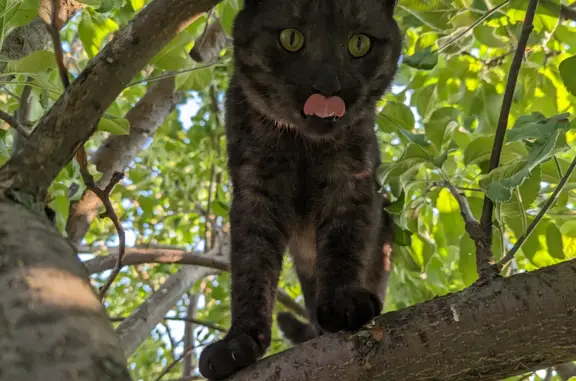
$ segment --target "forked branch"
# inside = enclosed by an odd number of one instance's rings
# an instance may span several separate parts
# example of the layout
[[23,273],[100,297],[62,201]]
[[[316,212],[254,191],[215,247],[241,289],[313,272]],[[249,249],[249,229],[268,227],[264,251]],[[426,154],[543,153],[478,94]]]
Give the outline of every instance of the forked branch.
[[[105,212],[100,216],[110,218],[114,225],[117,231],[119,239],[119,253],[116,264],[105,284],[101,287],[100,294],[100,298],[102,299],[119,273],[122,266],[122,262],[125,252],[125,232],[112,205],[110,198],[110,194],[114,186],[123,178],[124,174],[119,172],[115,172],[112,177],[109,184],[103,189],[99,188],[96,183],[88,168],[87,154],[83,145],[80,145],[76,153],[76,159],[79,164],[82,177],[85,184],[88,189],[98,196],[105,208]],[[68,74],[63,58],[63,51],[60,39],[59,29],[57,24],[59,11],[58,8],[59,4],[58,0],[52,0],[51,27],[50,27],[57,64],[61,80],[66,90],[70,85]]]

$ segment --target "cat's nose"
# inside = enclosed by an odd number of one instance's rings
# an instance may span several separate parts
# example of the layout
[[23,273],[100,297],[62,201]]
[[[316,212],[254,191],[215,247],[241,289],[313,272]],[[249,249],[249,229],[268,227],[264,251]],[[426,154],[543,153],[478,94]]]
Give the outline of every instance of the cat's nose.
[[328,66],[322,68],[318,74],[312,86],[314,90],[325,96],[331,96],[336,94],[341,91],[342,87],[337,74],[335,70]]

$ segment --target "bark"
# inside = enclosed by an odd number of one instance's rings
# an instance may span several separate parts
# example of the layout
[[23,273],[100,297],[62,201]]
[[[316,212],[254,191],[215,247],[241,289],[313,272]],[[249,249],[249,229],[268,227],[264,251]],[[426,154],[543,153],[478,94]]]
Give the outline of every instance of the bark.
[[566,363],[555,366],[555,369],[558,374],[563,381],[567,381],[571,378],[576,376],[576,366],[573,362],[569,362],[567,363]]
[[91,381],[127,381],[131,379],[126,367],[125,359],[120,347],[120,343],[96,294],[90,285],[87,272],[78,259],[73,248],[55,229],[24,208],[7,203],[0,203],[0,286],[3,291],[0,296],[0,381],[28,381],[47,380],[70,381]]
[[[17,28],[10,32],[6,37],[0,51],[0,56],[4,56],[12,60],[18,60],[34,52],[48,48],[51,44],[51,37],[46,25],[51,23],[51,0],[40,0],[39,16],[35,18],[27,24]],[[59,0],[59,10],[57,20],[57,28],[61,29],[77,10],[84,6],[83,4],[72,0]],[[4,71],[5,62],[0,62],[0,72]]]
[[222,27],[219,19],[217,17],[212,23],[208,24],[203,34],[196,39],[195,44],[189,53],[190,57],[197,62],[212,62],[219,58],[220,53],[224,47],[226,47],[231,41],[227,36]]
[[9,196],[16,192],[43,201],[45,197],[47,189],[61,169],[71,160],[77,148],[87,140],[95,130],[98,120],[136,73],[152,58],[179,32],[188,25],[200,14],[208,10],[218,3],[218,0],[154,0],[143,9],[129,24],[116,34],[114,38],[88,65],[41,120],[29,139],[8,161],[0,170],[0,190]]
[[[122,172],[133,160],[139,153],[145,144],[154,134],[181,99],[180,93],[175,93],[174,77],[169,77],[153,83],[148,89],[146,93],[125,116],[130,123],[130,131],[128,135],[111,135],[106,139],[93,156],[92,161],[102,176],[97,183],[98,187],[102,189],[108,185],[114,172]],[[87,232],[102,205],[101,201],[93,191],[86,190],[79,201],[71,204],[66,229],[70,243],[79,244]]]
[[573,324],[576,313],[576,258],[560,264],[506,278],[498,278],[481,287],[473,287],[404,309],[388,313],[376,318],[372,326],[353,334],[336,334],[326,335],[281,353],[269,357],[231,377],[229,381],[264,380],[269,381],[332,381],[336,379],[349,381],[386,380],[451,381],[485,381],[498,380],[576,359],[576,329]]
[[[183,295],[187,291],[198,281],[206,276],[216,273],[215,269],[205,267],[189,266],[181,268],[177,273],[173,275],[155,292],[128,318],[123,321],[118,327],[116,331],[120,338],[122,343],[122,347],[127,356],[131,355],[145,339],[156,324],[162,320],[167,313]],[[205,254],[208,257],[228,256],[229,246],[228,240],[221,247],[216,247]]]
[[[194,329],[196,328],[196,324],[190,320],[192,320],[195,318],[196,312],[196,307],[198,300],[198,296],[193,294],[188,294],[189,304],[187,310],[187,319],[191,319],[186,321],[184,330],[183,345],[184,348],[194,348]],[[183,377],[191,375],[194,368],[194,355],[193,351],[189,351],[189,353],[184,356],[182,363],[182,373]]]
[[[125,256],[123,260],[123,265],[136,265],[148,263],[172,263],[201,266],[222,271],[230,271],[229,261],[224,257],[187,252],[180,249],[131,248],[127,248],[125,252]],[[91,274],[102,272],[113,268],[117,262],[117,251],[105,256],[99,256],[84,262],[85,266]],[[307,313],[303,306],[296,302],[288,294],[279,288],[277,296],[279,302],[293,312],[303,317],[307,317]]]

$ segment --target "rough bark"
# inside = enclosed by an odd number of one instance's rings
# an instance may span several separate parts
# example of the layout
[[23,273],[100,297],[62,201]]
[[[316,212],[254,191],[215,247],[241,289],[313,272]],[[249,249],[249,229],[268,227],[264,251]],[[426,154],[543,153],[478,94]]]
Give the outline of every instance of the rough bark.
[[[128,166],[139,153],[145,144],[154,134],[181,99],[180,93],[175,92],[174,77],[169,77],[153,83],[148,89],[146,93],[125,116],[130,123],[130,131],[128,135],[110,135],[97,150],[92,158],[97,170],[103,174],[97,183],[98,187],[102,189],[108,185],[114,172],[123,172],[126,166]],[[66,227],[68,238],[73,244],[79,244],[85,235],[102,205],[101,201],[93,191],[86,190],[80,200],[71,205]]]
[[125,359],[120,347],[120,343],[95,292],[90,285],[87,272],[78,259],[72,246],[51,226],[20,206],[4,203],[0,204],[0,311],[0,381],[34,381],[43,380],[78,381],[80,376],[82,381],[127,381],[131,379],[126,367]]
[[576,329],[573,322],[576,312],[576,259],[528,273],[518,274],[508,278],[499,278],[482,287],[472,287],[461,292],[447,295],[404,309],[388,313],[376,318],[372,326],[354,334],[335,334],[327,335],[262,360],[257,364],[231,377],[229,381],[263,380],[270,381],[332,381],[336,379],[349,381],[386,380],[451,381],[485,381],[498,380],[576,359]]
[[[228,257],[193,253],[178,249],[132,248],[126,248],[123,265],[135,265],[149,263],[173,263],[200,266],[223,271],[230,271]],[[102,272],[113,268],[116,263],[118,254],[117,251],[105,256],[99,256],[84,262],[90,274]],[[307,317],[307,313],[303,306],[296,302],[287,294],[283,290],[279,289],[277,295],[278,301],[293,312],[303,317]],[[210,253],[214,252],[211,249]]]
[[[183,295],[187,291],[198,281],[204,277],[217,272],[216,270],[208,267],[186,266],[180,269],[177,273],[173,275],[155,292],[143,303],[139,307],[131,316],[123,321],[118,327],[116,331],[120,338],[122,343],[122,347],[127,356],[131,355],[145,339],[156,324],[162,320],[167,313]],[[206,257],[211,257],[228,256],[229,246],[228,240],[220,246],[216,247],[205,254]]]
[[[51,14],[51,0],[41,0],[38,16],[28,23],[11,31],[6,37],[3,43],[0,52],[0,56],[4,56],[12,60],[20,59],[34,52],[48,48],[51,44],[51,37],[46,24],[50,24]],[[59,10],[57,20],[57,28],[62,28],[78,9],[82,8],[84,4],[71,0],[59,0]],[[0,72],[2,72],[5,66],[5,62],[0,62]]]
[[211,62],[217,60],[222,49],[228,45],[231,41],[227,36],[222,27],[219,19],[217,17],[212,23],[208,24],[203,34],[196,39],[195,44],[189,53],[190,57],[197,62]]
[[576,376],[576,366],[573,362],[569,362],[567,363],[566,363],[555,366],[555,369],[558,374],[563,381],[567,381],[571,378]]
[[0,190],[4,193],[12,193],[16,191],[29,195],[39,200],[44,200],[47,189],[61,169],[71,160],[77,148],[87,140],[95,130],[98,121],[101,116],[131,79],[152,58],[179,32],[193,21],[197,16],[213,7],[219,0],[154,0],[141,11],[129,24],[116,34],[113,40],[94,58],[41,120],[29,139],[9,160],[0,170]]

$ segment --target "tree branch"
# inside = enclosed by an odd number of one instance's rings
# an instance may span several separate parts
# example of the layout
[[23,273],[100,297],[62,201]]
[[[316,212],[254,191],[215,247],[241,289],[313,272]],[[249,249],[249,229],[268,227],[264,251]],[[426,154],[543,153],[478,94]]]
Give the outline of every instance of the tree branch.
[[[182,95],[174,91],[174,77],[163,79],[152,84],[145,94],[125,116],[130,124],[130,131],[128,135],[109,135],[92,157],[92,161],[102,176],[96,185],[100,188],[105,187],[110,181],[115,172],[122,172],[133,160],[137,156],[147,140],[151,138],[180,100]],[[86,189],[80,200],[71,204],[66,227],[68,238],[73,244],[79,244],[85,235],[103,203],[92,190]]]
[[[230,271],[229,262],[223,258],[228,258],[227,254],[223,252],[218,255],[214,254],[214,249],[210,250],[208,254],[200,254],[177,249],[127,248],[125,254],[122,265],[138,265],[148,263],[163,263],[192,265],[199,266],[221,271]],[[104,256],[99,256],[83,262],[90,274],[102,272],[113,268],[117,260],[118,253],[110,250],[110,255]],[[304,317],[308,318],[308,314],[304,308],[287,294],[279,288],[277,296],[279,302],[292,311]]]
[[30,135],[29,134],[28,130],[19,122],[17,118],[4,111],[0,110],[0,119],[4,120],[5,122],[13,128],[20,134],[24,137],[26,138]]
[[[497,127],[492,151],[490,161],[489,172],[495,169],[499,166],[500,156],[502,150],[515,88],[528,40],[533,27],[534,16],[538,5],[538,0],[530,0],[517,46],[509,72]],[[481,217],[481,224],[484,236],[483,244],[491,248],[492,236],[492,225],[493,203],[491,199],[486,195],[484,199],[482,216]],[[480,277],[486,279],[493,275],[493,256],[487,251],[481,252],[477,251],[477,260]]]
[[310,380],[321,381],[345,380],[350,381],[388,380],[449,381],[494,381],[576,359],[576,332],[571,318],[576,312],[576,299],[572,298],[576,290],[576,259],[531,272],[496,278],[484,287],[472,287],[460,292],[440,297],[411,307],[387,313],[376,318],[374,323],[356,333],[327,334],[281,353],[270,356],[229,378],[228,381],[251,381],[255,380],[300,381]]
[[167,44],[174,36],[193,21],[197,16],[213,7],[219,0],[152,0],[129,24],[116,34],[114,38],[87,66],[42,119],[25,146],[16,152],[0,170],[0,191],[10,197],[16,191],[33,197],[37,200],[44,200],[47,189],[61,169],[71,160],[77,148],[85,142],[95,130],[98,120],[134,75],[139,70]]
[[29,380],[45,380],[76,381],[81,374],[83,381],[99,381],[104,380],[131,381],[118,338],[113,331],[103,307],[90,285],[87,272],[78,260],[72,247],[55,228],[21,206],[7,203],[0,203],[0,287],[3,291],[0,295],[1,326],[0,333],[0,347],[2,351],[0,358],[0,381]]

